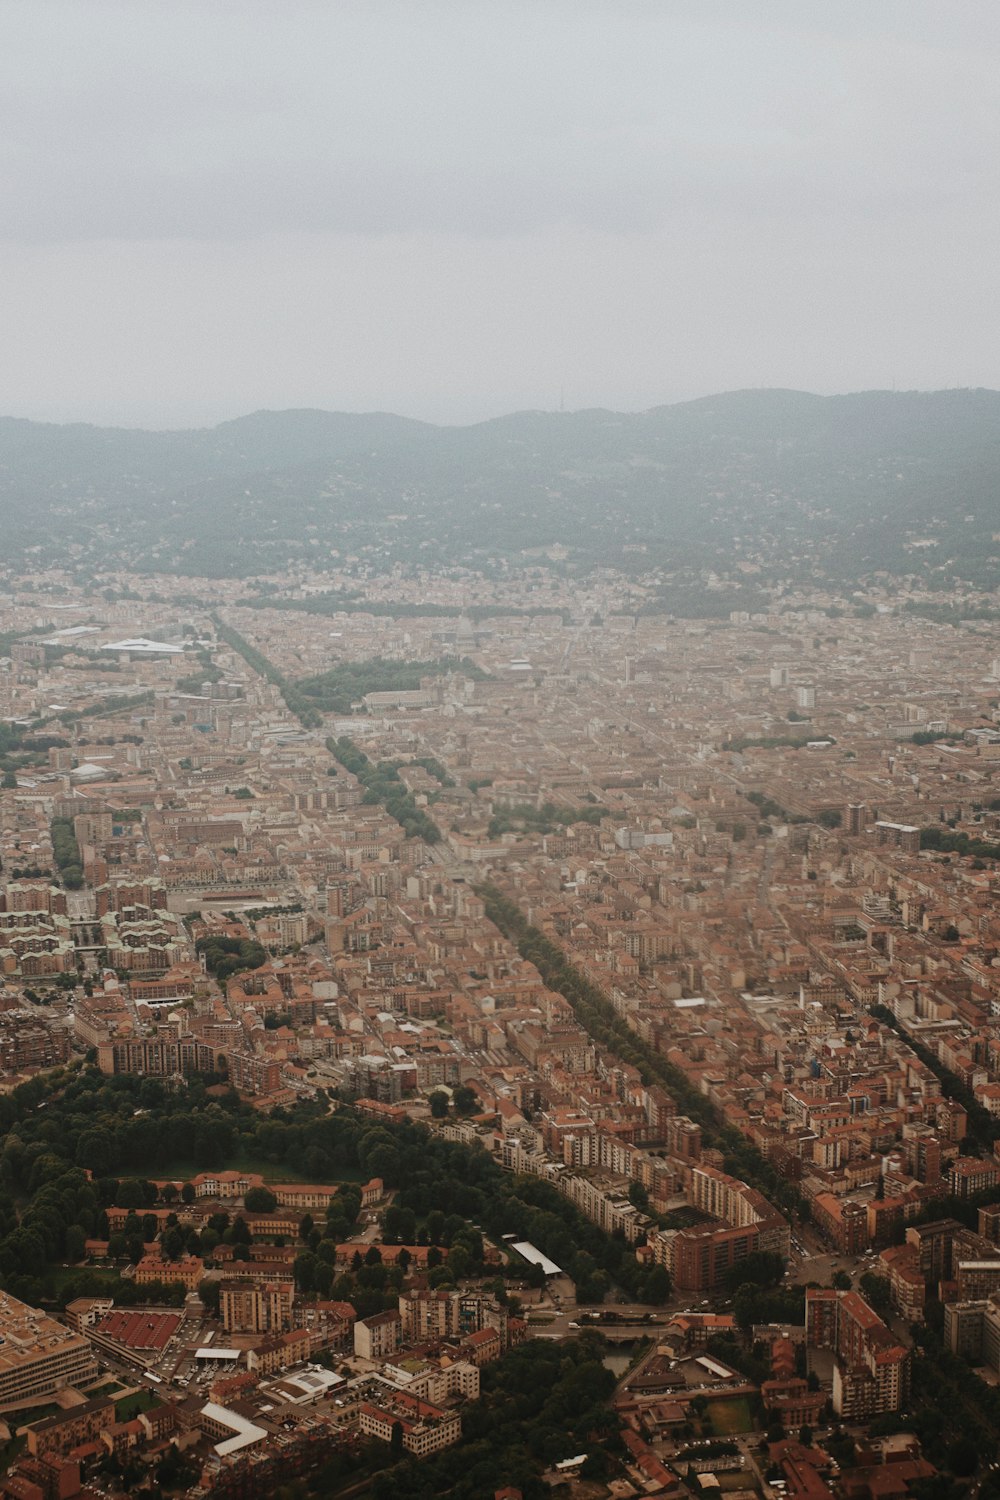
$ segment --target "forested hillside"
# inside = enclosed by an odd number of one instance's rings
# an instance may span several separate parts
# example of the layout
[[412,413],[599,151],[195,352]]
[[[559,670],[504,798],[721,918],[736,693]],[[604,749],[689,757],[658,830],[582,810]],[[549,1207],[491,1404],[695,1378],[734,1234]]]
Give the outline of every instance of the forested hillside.
[[757,567],[761,579],[828,572],[833,579],[857,579],[879,568],[927,574],[944,585],[956,577],[992,587],[1000,551],[992,537],[1000,528],[1000,394],[983,389],[924,393],[876,392],[829,398],[787,391],[745,391],[631,414],[526,412],[463,428],[441,428],[384,414],[352,415],[313,411],[261,412],[208,430],[149,432],[0,420],[0,491],[8,562],[71,556],[83,571],[113,560],[150,572],[248,576],[296,562],[323,567],[354,553],[380,564],[469,562],[487,568],[557,544],[567,549],[569,566],[729,568],[737,557]]

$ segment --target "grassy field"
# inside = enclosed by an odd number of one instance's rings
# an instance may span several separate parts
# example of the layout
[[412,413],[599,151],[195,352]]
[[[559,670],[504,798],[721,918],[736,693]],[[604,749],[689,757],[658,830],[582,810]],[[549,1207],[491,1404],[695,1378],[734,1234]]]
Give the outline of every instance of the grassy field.
[[83,1264],[74,1266],[51,1266],[46,1270],[45,1278],[53,1284],[54,1295],[58,1296],[66,1284],[85,1273],[89,1276],[98,1277],[109,1286],[109,1296],[120,1282],[120,1275],[118,1269]]
[[708,1402],[707,1413],[716,1436],[723,1437],[752,1431],[754,1426],[747,1399],[742,1397],[734,1400],[716,1400]]
[[[260,1175],[266,1182],[293,1183],[310,1181],[309,1176],[286,1163],[276,1163],[250,1155],[240,1155],[226,1162],[225,1167],[218,1170],[233,1170]],[[162,1167],[157,1167],[153,1175],[158,1180],[168,1179],[183,1183],[191,1180],[200,1173],[208,1170],[192,1161],[179,1158],[170,1161]],[[348,1174],[343,1174],[346,1181]]]
[[[314,1179],[307,1173],[287,1163],[277,1163],[249,1154],[241,1154],[225,1162],[225,1167],[217,1170],[233,1170],[261,1175],[265,1182],[290,1183],[310,1182]],[[159,1180],[171,1180],[183,1183],[208,1170],[189,1159],[176,1158],[149,1174]],[[333,1181],[363,1183],[368,1181],[368,1174],[354,1169],[339,1166],[331,1176]]]
[[140,1413],[148,1410],[159,1403],[160,1398],[153,1392],[145,1388],[116,1402],[116,1420],[120,1422],[130,1421]]

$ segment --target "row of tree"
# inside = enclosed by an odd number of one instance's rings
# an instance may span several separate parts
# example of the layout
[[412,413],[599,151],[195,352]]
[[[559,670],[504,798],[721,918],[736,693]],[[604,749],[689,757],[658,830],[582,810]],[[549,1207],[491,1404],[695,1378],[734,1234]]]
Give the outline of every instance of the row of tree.
[[222,622],[218,615],[212,615],[218,636],[247,662],[249,666],[267,681],[277,687],[289,709],[306,728],[319,728],[322,723],[322,715],[290,679],[285,676],[275,665],[234,628]]
[[487,915],[504,934],[516,943],[520,954],[534,964],[546,985],[567,999],[582,1026],[594,1040],[626,1062],[637,1067],[645,1082],[657,1082],[669,1091],[685,1114],[701,1124],[704,1142],[725,1152],[725,1170],[754,1186],[785,1211],[806,1212],[806,1206],[794,1185],[779,1175],[758,1150],[735,1129],[720,1122],[708,1101],[697,1091],[683,1073],[628,1027],[602,993],[569,961],[561,949],[527,921],[517,905],[494,886],[485,884],[477,889],[485,902]]
[[60,816],[52,819],[50,826],[50,833],[55,861],[66,889],[76,890],[82,887],[84,880],[81,851],[75,834],[73,820],[68,817]]
[[362,801],[368,805],[381,805],[400,825],[408,837],[419,837],[429,844],[440,842],[441,834],[437,824],[419,807],[399,776],[400,761],[385,761],[373,762],[347,737],[331,738],[326,741],[327,748],[336,761],[357,778],[365,789]]

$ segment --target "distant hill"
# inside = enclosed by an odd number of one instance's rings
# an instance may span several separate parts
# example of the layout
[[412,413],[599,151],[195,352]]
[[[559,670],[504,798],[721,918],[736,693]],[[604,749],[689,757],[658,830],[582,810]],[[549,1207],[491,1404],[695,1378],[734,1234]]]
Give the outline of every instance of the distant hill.
[[1000,561],[1000,393],[992,391],[872,392],[830,398],[784,390],[735,392],[631,414],[594,410],[571,413],[522,412],[464,428],[439,427],[383,413],[356,415],[307,410],[254,413],[211,429],[154,432],[0,419],[0,503],[6,559],[14,565],[72,559],[85,569],[117,562],[141,571],[247,576],[300,560],[318,566],[352,553],[381,565],[399,560],[496,566],[557,543],[569,550],[569,566],[729,570],[737,558],[760,568],[759,577],[858,579],[880,568],[995,586]]

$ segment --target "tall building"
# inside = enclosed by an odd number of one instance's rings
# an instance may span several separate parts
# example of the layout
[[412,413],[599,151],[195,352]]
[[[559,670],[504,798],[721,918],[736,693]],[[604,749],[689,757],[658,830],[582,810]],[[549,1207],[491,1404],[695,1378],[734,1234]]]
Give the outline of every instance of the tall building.
[[866,804],[862,803],[847,804],[844,825],[845,832],[852,835],[858,835],[863,832],[866,809]]
[[811,1287],[806,1293],[806,1347],[831,1349],[834,1354],[833,1406],[837,1415],[850,1420],[861,1420],[902,1409],[909,1396],[910,1356],[866,1301],[856,1292]]
[[236,1279],[225,1279],[220,1282],[220,1313],[225,1332],[276,1333],[291,1328],[294,1291],[294,1282],[289,1278],[260,1283]]

